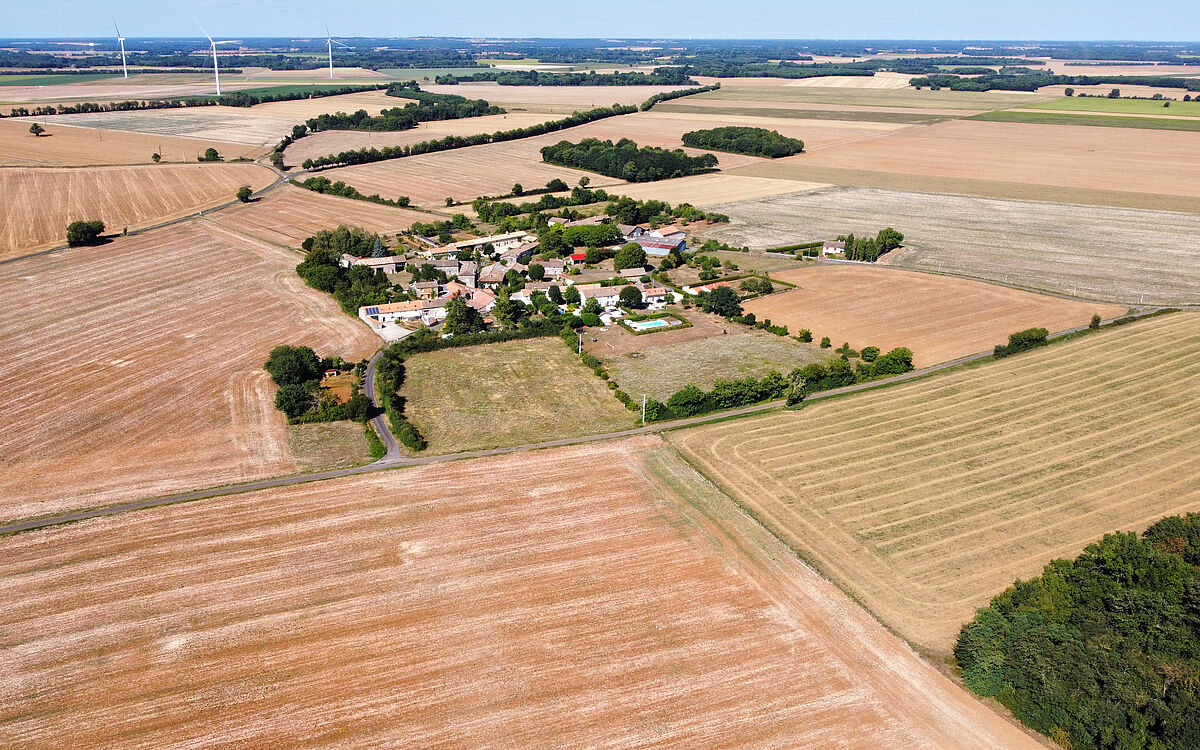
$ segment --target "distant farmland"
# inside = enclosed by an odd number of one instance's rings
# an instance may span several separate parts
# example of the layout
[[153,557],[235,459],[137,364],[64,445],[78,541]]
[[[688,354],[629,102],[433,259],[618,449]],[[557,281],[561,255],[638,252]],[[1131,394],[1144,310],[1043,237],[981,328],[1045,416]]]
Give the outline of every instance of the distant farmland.
[[890,626],[918,646],[946,655],[960,626],[1015,579],[1033,576],[1052,558],[1071,557],[1107,531],[1141,529],[1167,514],[1200,510],[1200,491],[1194,479],[1200,472],[1200,315],[1177,314],[1100,332],[981,367],[787,412],[670,433],[670,441],[779,535]]
[[907,750],[1035,750],[1043,746],[925,663],[833,586],[804,566],[654,437],[432,466],[243,494],[0,539],[0,649],[5,679],[0,682],[0,745],[25,748],[239,746],[539,747],[670,748],[868,747]]
[[1138,210],[856,188],[832,188],[717,206],[731,216],[731,224],[705,232],[728,243],[761,248],[834,237],[849,232],[874,235],[880,228],[891,225],[905,234],[905,249],[883,256],[882,263],[910,268],[951,273],[1018,285],[1025,288],[1131,304],[1192,304],[1200,302],[1200,254],[1194,252],[1195,238],[1200,235],[1200,215]]

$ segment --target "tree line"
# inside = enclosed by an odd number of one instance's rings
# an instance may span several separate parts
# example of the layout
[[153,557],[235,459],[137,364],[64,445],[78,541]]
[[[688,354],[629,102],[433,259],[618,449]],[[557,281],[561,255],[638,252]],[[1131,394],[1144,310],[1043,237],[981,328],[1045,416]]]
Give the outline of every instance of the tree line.
[[606,118],[636,112],[636,106],[614,105],[610,107],[600,107],[582,112],[576,112],[565,118],[532,125],[527,127],[468,136],[453,136],[407,145],[378,148],[373,147],[347,151],[307,160],[302,165],[304,169],[362,164],[472,146],[531,137],[569,128]]
[[379,194],[364,195],[356,188],[341,181],[332,182],[324,176],[316,176],[293,183],[318,193],[327,194],[401,208],[408,207],[411,202],[408,196],[400,196],[395,199],[382,198]]
[[805,144],[801,140],[784,136],[777,131],[755,127],[733,126],[725,126],[716,128],[686,132],[682,136],[682,142],[688,147],[721,151],[770,158],[781,158],[803,152]]
[[998,73],[971,78],[966,78],[946,73],[928,75],[911,79],[910,84],[918,88],[927,87],[934,89],[946,88],[957,91],[981,91],[996,90],[1019,91],[1035,91],[1041,87],[1058,85],[1077,86],[1110,84],[1117,85],[1139,85],[1200,91],[1200,79],[1168,76],[1140,76],[1122,75],[1100,76],[1064,75],[1041,71],[1034,71],[1028,74]]
[[627,138],[616,141],[588,138],[576,144],[565,140],[540,150],[544,162],[586,170],[633,182],[644,182],[713,172],[718,163],[717,157],[709,153],[692,157],[681,149],[669,150],[657,147],[639,147],[637,143]]
[[638,72],[619,72],[600,74],[593,70],[587,73],[551,73],[528,70],[487,70],[467,75],[449,74],[435,77],[436,84],[451,85],[475,82],[493,82],[503,86],[620,86],[643,85],[698,85],[679,67],[659,67],[650,73]]
[[717,90],[721,87],[720,81],[710,85],[684,89],[680,89],[667,92],[663,92],[653,95],[640,105],[640,111],[649,111],[657,104],[661,102],[695,95]]
[[1200,514],[1166,517],[1141,534],[1119,533],[1107,535],[1072,560],[1053,560],[1038,577],[1016,583],[992,599],[962,630],[953,651],[967,686],[981,696],[992,697],[1011,710],[1019,720],[1065,747],[1083,750],[1106,748],[1156,748],[1162,750],[1200,748]]
[[438,94],[419,90],[414,86],[392,84],[385,92],[390,96],[412,99],[416,102],[400,107],[381,110],[379,115],[372,116],[363,108],[351,114],[341,112],[321,114],[306,121],[307,128],[313,132],[328,130],[351,130],[381,132],[412,129],[422,122],[465,118],[499,114],[506,111],[481,99],[472,100],[454,94]]

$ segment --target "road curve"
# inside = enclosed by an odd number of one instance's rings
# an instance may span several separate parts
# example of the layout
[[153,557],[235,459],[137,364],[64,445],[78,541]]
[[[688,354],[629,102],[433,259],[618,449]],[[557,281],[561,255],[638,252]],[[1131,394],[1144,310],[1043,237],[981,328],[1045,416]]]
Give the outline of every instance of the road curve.
[[[400,468],[597,442],[700,425],[782,408],[785,402],[778,400],[689,418],[656,423],[625,430],[491,449],[439,455],[410,457],[402,454],[383,416],[376,416],[375,423],[388,450],[386,456],[370,464],[341,469],[277,477],[197,490],[166,496],[44,517],[19,520],[0,526],[0,535],[46,528],[85,520],[220,496]],[[878,381],[861,383],[821,392],[807,397],[806,403],[824,400],[862,391],[888,387],[927,376],[965,364],[989,358],[993,352],[986,351]],[[383,349],[369,361],[364,393],[374,401],[374,384],[375,364]],[[1060,338],[1087,329],[1084,325],[1053,333],[1050,339]],[[1155,313],[1160,308],[1148,308],[1131,313],[1133,317],[1144,317]]]
[[363,392],[367,396],[378,413],[371,421],[386,447],[386,452],[381,461],[395,460],[401,457],[400,449],[378,402],[375,392],[376,364],[386,349],[381,349],[369,360],[365,375]]

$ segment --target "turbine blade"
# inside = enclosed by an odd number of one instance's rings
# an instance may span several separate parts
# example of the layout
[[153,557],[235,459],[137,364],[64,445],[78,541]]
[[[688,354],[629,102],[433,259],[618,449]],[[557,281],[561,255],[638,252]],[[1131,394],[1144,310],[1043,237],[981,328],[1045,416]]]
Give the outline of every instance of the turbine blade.
[[327,39],[331,39],[331,36],[329,26],[327,21],[325,22],[327,34]]
[[117,36],[118,40],[122,38],[117,23],[113,17],[113,19],[114,27],[116,31]]
[[333,43],[345,48],[351,49],[352,47],[349,45],[340,42],[336,40],[332,40]]
[[193,19],[204,35],[211,43],[215,43],[212,38],[200,23],[197,18],[193,17]]

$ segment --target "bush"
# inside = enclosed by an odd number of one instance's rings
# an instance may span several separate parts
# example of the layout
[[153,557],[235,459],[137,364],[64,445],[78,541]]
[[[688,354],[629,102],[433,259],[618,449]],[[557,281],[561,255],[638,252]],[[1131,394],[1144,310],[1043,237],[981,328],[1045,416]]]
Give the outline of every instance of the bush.
[[601,325],[601,319],[597,314],[589,312],[582,312],[580,317],[584,325],[590,327],[595,327]]
[[808,329],[801,329],[798,333],[796,337],[800,342],[807,343],[811,343],[813,339],[812,332]]
[[72,222],[67,226],[66,237],[68,245],[73,247],[98,244],[105,227],[105,222],[98,220],[78,221]]
[[673,394],[666,403],[671,412],[681,417],[691,417],[712,410],[708,408],[707,394],[695,385],[690,384]]
[[1089,328],[1093,330],[1099,329],[1101,322],[1101,316],[1098,314],[1094,314],[1089,324]]
[[1011,334],[1007,345],[997,345],[994,349],[994,357],[1001,358],[1046,345],[1048,341],[1048,330],[1044,328],[1032,328]]
[[860,353],[861,359],[867,363],[871,363],[876,361],[880,354],[879,348],[875,346],[869,346],[862,349]]
[[249,202],[253,191],[248,185],[243,185],[237,190],[236,195],[237,200],[243,203]]
[[820,341],[820,348],[831,348],[831,341],[829,337],[823,337]]

